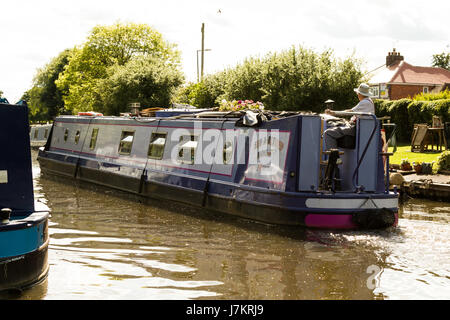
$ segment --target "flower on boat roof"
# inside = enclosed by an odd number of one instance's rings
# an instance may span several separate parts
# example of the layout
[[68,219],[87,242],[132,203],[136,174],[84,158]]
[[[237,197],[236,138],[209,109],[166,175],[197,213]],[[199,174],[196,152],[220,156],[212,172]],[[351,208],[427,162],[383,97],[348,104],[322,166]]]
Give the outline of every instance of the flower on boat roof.
[[264,105],[260,102],[255,102],[252,100],[238,100],[228,101],[224,99],[221,102],[219,109],[221,111],[229,111],[250,110],[264,110]]

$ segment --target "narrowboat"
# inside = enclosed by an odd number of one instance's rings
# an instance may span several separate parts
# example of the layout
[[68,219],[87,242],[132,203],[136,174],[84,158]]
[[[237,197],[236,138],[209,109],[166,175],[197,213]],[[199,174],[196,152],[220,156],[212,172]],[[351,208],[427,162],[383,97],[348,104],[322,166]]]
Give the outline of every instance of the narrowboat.
[[40,147],[44,146],[47,140],[52,124],[46,123],[48,124],[44,124],[32,125],[30,127],[30,142],[31,148],[36,149]]
[[[335,118],[324,115],[300,112],[278,112],[246,110],[225,112],[211,110],[188,114],[159,113],[153,117],[127,116],[100,116],[96,113],[56,117],[47,144],[39,150],[38,159],[42,172],[60,175],[117,189],[143,196],[168,201],[175,201],[204,209],[216,211],[266,223],[332,229],[383,228],[396,225],[398,220],[398,193],[389,191],[388,166],[388,154],[384,152],[379,120],[375,116],[359,114],[355,139],[339,141],[339,149],[325,151],[322,134]],[[342,117],[355,115],[341,112]]]
[[2,151],[0,157],[0,291],[11,290],[21,290],[38,283],[46,277],[49,269],[48,260],[48,246],[49,242],[48,229],[49,210],[43,205],[39,208],[35,208],[33,184],[28,115],[28,108],[24,105],[12,105],[2,103],[0,107],[0,146]]

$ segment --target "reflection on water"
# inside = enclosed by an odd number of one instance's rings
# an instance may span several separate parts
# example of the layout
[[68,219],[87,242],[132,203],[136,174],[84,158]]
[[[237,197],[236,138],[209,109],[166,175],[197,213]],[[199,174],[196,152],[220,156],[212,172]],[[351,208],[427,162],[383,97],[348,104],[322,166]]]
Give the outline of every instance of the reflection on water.
[[333,232],[271,226],[223,216],[174,204],[134,199],[123,193],[41,175],[38,163],[33,163],[37,201],[45,203],[52,211],[49,227],[51,240],[49,250],[50,272],[46,281],[24,292],[20,299],[305,299],[450,299],[450,241],[449,236],[450,204],[411,199],[401,208],[399,227],[376,231]]

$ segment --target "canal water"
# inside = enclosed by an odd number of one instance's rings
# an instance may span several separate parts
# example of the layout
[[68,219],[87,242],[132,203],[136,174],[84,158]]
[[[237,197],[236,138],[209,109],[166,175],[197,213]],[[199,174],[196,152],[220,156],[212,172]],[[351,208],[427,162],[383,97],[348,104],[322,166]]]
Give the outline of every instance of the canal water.
[[375,231],[347,231],[343,232],[310,230],[267,225],[219,215],[166,202],[148,201],[131,197],[127,194],[41,174],[36,158],[37,153],[33,151],[33,169],[36,202],[45,204],[51,209],[49,259],[50,269],[48,277],[44,282],[23,292],[18,299],[270,299],[450,299],[450,203],[444,203],[410,199],[401,206],[399,227]]

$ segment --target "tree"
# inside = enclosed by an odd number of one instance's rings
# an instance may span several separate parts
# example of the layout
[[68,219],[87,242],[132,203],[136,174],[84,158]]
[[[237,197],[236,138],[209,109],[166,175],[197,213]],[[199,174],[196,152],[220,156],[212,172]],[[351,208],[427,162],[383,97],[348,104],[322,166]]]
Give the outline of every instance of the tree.
[[98,86],[101,100],[103,104],[99,111],[108,114],[118,114],[124,111],[130,102],[138,102],[144,107],[163,107],[168,106],[175,89],[183,83],[183,76],[178,69],[168,66],[162,60],[151,57],[139,57],[129,61],[124,65],[116,65],[108,69],[108,76],[104,79],[98,82]]
[[[104,110],[108,111],[108,107],[104,105],[106,101],[112,101],[109,97],[105,96],[105,92],[121,91],[117,88],[105,88],[107,84],[114,86],[112,80],[120,69],[124,72],[120,67],[125,67],[131,60],[140,59],[141,63],[156,63],[160,66],[164,64],[167,68],[178,69],[180,62],[180,55],[173,44],[169,44],[163,39],[161,34],[147,25],[130,23],[126,24],[117,23],[111,26],[95,26],[83,45],[74,49],[69,59],[69,64],[56,82],[57,87],[64,93],[63,97],[66,108],[73,112],[93,110],[97,111]],[[120,110],[125,110],[129,101],[122,101],[123,105]],[[118,108],[112,108],[117,112]],[[113,78],[107,80],[108,76]]]
[[317,53],[312,50],[301,47],[293,47],[278,53],[271,53],[262,58],[249,58],[235,67],[215,74],[206,76],[200,84],[188,86],[185,90],[189,94],[180,94],[179,99],[188,97],[188,101],[179,100],[179,102],[187,102],[198,107],[207,107],[218,106],[222,99],[231,100],[250,100],[262,102],[267,110],[298,110],[319,112],[324,110],[324,101],[331,98],[335,101],[337,109],[347,109],[354,106],[357,102],[357,98],[353,90],[362,80],[361,61],[351,56],[343,60],[334,58],[332,50],[326,50],[321,53]]
[[56,57],[52,59],[49,63],[42,68],[38,70],[33,80],[33,87],[25,93],[22,99],[28,102],[30,110],[30,117],[34,120],[49,120],[60,114],[60,113],[64,108],[64,102],[62,97],[62,93],[56,86],[55,82],[63,71],[67,63],[72,50],[68,49],[62,52]]
[[432,66],[435,67],[440,67],[445,69],[450,70],[450,53],[446,53],[444,52],[442,53],[433,55],[432,62]]

